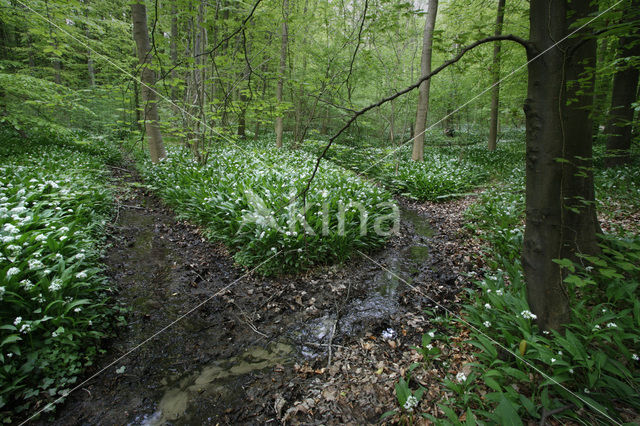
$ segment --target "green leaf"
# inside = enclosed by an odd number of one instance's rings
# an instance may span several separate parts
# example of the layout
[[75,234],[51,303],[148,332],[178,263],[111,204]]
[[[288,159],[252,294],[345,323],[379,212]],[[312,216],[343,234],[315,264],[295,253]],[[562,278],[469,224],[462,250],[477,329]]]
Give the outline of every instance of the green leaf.
[[512,404],[506,397],[502,396],[501,400],[494,413],[500,421],[500,425],[511,426],[523,426],[523,424]]
[[5,338],[0,345],[0,347],[4,346],[4,345],[16,342],[23,339],[23,338],[16,334],[12,334]]

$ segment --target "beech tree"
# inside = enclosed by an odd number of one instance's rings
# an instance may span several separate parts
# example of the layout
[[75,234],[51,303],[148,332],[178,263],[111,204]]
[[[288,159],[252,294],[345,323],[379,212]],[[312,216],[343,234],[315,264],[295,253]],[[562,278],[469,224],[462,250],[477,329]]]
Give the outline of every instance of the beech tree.
[[[286,63],[288,40],[288,25],[287,21],[288,15],[288,0],[283,0],[282,12],[283,16],[281,35],[280,62],[279,65],[278,80],[276,92],[277,105],[279,108],[283,98],[283,89],[286,67]],[[276,144],[278,148],[282,148],[283,122],[283,113],[279,111],[277,114],[275,122]]]
[[525,104],[526,124],[526,220],[522,259],[529,305],[542,329],[560,329],[570,318],[569,300],[560,267],[553,259],[573,258],[576,252],[592,253],[598,250],[596,233],[599,228],[595,212],[593,178],[591,165],[592,151],[592,127],[589,116],[594,96],[589,89],[593,86],[592,70],[595,64],[596,44],[594,38],[582,31],[562,42],[579,23],[594,11],[589,0],[555,1],[552,8],[546,0],[532,0],[530,4],[530,28],[527,100]]
[[633,104],[637,99],[640,53],[640,29],[634,23],[640,13],[640,0],[631,0],[625,15],[626,24],[631,24],[626,35],[620,37],[617,58],[618,66],[613,79],[613,86],[608,121],[604,131],[607,136],[606,148],[608,152],[604,162],[609,168],[630,162],[630,152],[632,136],[632,125],[634,114]]
[[[492,90],[491,111],[489,129],[489,136],[488,147],[489,151],[494,151],[496,148],[498,129],[499,101],[499,93],[500,89],[499,85],[500,77],[500,65],[501,43],[497,41],[494,45],[493,55],[492,74],[493,85]],[[495,28],[495,35],[498,36],[502,34],[502,30],[504,17],[505,0],[499,0],[498,4]]]
[[[416,110],[416,118],[412,154],[413,161],[423,161],[425,133],[429,103],[430,79],[427,79],[420,85],[418,102]],[[421,62],[421,72],[422,76],[428,75],[431,71],[432,48],[433,40],[433,34],[435,26],[438,4],[438,0],[429,0],[427,8],[427,15],[425,21]]]
[[141,69],[142,97],[144,104],[144,116],[146,132],[148,136],[150,156],[153,162],[157,162],[166,156],[162,135],[160,130],[159,117],[156,93],[154,89],[155,81],[155,71],[150,67],[153,55],[147,27],[147,18],[146,7],[142,0],[131,3],[131,9],[133,24],[133,35],[137,48],[137,53]]

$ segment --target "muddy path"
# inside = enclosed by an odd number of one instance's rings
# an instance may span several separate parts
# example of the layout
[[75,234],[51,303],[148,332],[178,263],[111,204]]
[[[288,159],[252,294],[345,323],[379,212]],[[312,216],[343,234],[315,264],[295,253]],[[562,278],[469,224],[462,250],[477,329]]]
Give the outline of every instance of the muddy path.
[[[423,309],[434,307],[425,294],[454,309],[463,280],[461,273],[470,267],[469,260],[459,249],[462,215],[466,200],[436,205],[401,203],[401,231],[384,250],[371,256],[390,270],[386,271],[365,258],[355,258],[343,265],[322,267],[302,275],[271,278],[244,276],[224,247],[205,240],[195,226],[176,220],[171,211],[145,189],[134,172],[115,169],[114,179],[121,190],[118,212],[113,221],[104,262],[120,303],[129,307],[128,324],[106,347],[106,355],[96,362],[96,370],[122,355],[229,284],[236,283],[72,394],[66,403],[57,409],[54,424],[223,424],[280,422],[285,421],[311,423],[376,422],[382,413],[394,408],[393,384],[413,360],[412,345],[418,344],[421,334],[432,326]],[[422,295],[412,290],[388,271],[393,271],[421,289]]]

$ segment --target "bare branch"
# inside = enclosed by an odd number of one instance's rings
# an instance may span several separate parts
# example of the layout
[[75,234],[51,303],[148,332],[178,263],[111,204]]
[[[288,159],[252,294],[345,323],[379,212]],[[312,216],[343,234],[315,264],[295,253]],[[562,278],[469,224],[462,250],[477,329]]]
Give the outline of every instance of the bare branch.
[[529,53],[532,49],[530,42],[514,35],[500,35],[487,37],[462,48],[456,56],[445,62],[437,68],[428,74],[423,76],[415,83],[400,91],[366,107],[354,113],[352,116],[338,132],[331,137],[322,152],[318,157],[311,176],[308,181],[305,187],[296,198],[302,197],[306,205],[306,195],[314,178],[317,173],[320,163],[335,140],[356,121],[358,117],[369,111],[397,98],[419,87],[423,82],[428,80],[442,71],[446,68],[457,62],[468,52],[479,46],[490,42],[503,41],[512,41],[522,45]]

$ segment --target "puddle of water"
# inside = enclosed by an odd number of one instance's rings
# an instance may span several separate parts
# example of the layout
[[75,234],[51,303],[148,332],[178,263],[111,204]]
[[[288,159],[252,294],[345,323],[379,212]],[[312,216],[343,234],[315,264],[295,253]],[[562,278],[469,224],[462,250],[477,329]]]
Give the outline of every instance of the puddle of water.
[[[399,249],[390,248],[380,260],[387,268],[380,269],[371,281],[368,294],[363,297],[353,301],[343,308],[343,313],[336,327],[335,338],[338,339],[342,336],[359,336],[380,326],[384,326],[384,322],[400,309],[398,298],[399,290],[404,284],[403,279],[411,284],[414,275],[418,274],[430,256],[429,248],[426,244],[425,239],[433,235],[433,231],[426,219],[414,211],[401,208],[401,220],[411,224],[415,233],[409,246]],[[327,350],[328,337],[335,321],[335,315],[327,315],[307,322],[302,326],[291,332],[292,339],[305,358],[314,358],[325,354]]]
[[434,232],[429,223],[427,219],[426,219],[418,213],[416,211],[400,207],[400,217],[402,221],[411,223],[412,224],[417,235],[421,237],[429,237],[433,236]]
[[229,401],[237,395],[234,388],[242,377],[254,372],[285,363],[290,359],[294,350],[292,346],[282,342],[270,344],[267,348],[253,347],[238,356],[215,362],[205,367],[198,373],[179,378],[171,377],[167,378],[166,383],[175,382],[165,392],[154,413],[140,418],[136,424],[145,425],[161,425],[174,421],[189,422],[189,415],[188,408],[194,396],[215,396],[217,400]]

